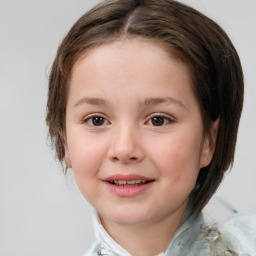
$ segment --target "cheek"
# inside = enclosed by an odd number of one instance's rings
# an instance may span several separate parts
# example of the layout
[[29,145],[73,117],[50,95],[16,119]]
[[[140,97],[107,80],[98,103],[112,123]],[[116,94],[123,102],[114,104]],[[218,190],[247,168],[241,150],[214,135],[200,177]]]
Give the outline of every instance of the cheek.
[[200,168],[200,155],[201,139],[196,136],[192,136],[188,133],[184,133],[176,133],[167,137],[157,141],[155,144],[154,155],[155,165],[157,165],[160,172],[165,175],[172,175],[173,179],[178,179],[182,177],[191,175],[193,172],[196,176]]
[[81,192],[86,199],[92,204],[95,202],[95,198],[100,198],[100,191],[98,187],[98,176],[100,168],[106,154],[106,147],[103,142],[99,138],[98,140],[91,136],[82,137],[77,134],[74,137],[70,138],[69,149],[70,153],[70,157],[72,165],[72,168],[76,182]]
[[99,170],[102,160],[106,154],[106,150],[103,142],[99,139],[95,139],[94,136],[81,136],[76,132],[76,136],[72,136],[69,141],[68,145],[71,163],[72,163],[72,168],[74,173],[76,177],[83,176],[95,176]]

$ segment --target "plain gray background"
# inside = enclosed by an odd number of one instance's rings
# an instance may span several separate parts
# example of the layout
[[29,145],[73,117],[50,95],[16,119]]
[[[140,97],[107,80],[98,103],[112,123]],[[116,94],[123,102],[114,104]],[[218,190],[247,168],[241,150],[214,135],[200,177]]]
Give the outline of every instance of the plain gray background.
[[[80,194],[70,173],[66,178],[62,175],[60,166],[56,163],[47,138],[47,131],[44,120],[45,116],[47,88],[47,81],[51,65],[58,45],[73,23],[87,10],[99,1],[72,0],[46,0],[42,1],[28,0],[0,0],[0,169],[0,256],[75,256],[83,253],[93,240],[93,233],[91,223],[91,208]],[[245,104],[241,122],[235,161],[233,169],[223,183],[217,194],[206,211],[220,219],[227,215],[220,200],[227,202],[241,212],[256,212],[256,178],[255,163],[256,153],[255,149],[256,141],[256,104],[255,100],[256,92],[255,64],[256,56],[256,35],[255,31],[256,19],[255,13],[256,5],[256,0],[187,0],[182,2],[188,3],[214,19],[226,30],[240,54],[245,76]]]

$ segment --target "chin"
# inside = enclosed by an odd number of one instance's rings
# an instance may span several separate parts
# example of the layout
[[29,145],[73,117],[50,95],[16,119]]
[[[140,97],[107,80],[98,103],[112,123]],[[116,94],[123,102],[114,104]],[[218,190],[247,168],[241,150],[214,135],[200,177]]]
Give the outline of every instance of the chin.
[[118,216],[118,218],[114,218],[111,220],[117,224],[127,226],[139,226],[144,224],[148,222],[147,221],[145,218],[139,218],[136,216]]
[[120,225],[135,226],[139,226],[147,223],[151,221],[150,220],[154,218],[152,215],[153,214],[149,214],[146,212],[141,211],[138,209],[129,209],[116,210],[116,208],[114,212],[106,212],[101,215],[108,219],[110,220],[110,221]]

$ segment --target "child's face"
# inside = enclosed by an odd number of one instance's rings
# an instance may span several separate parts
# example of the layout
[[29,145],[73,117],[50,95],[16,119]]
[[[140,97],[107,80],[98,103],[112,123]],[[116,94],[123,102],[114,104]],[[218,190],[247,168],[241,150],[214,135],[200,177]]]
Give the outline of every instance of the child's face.
[[207,165],[210,161],[213,153],[209,145],[209,140],[203,138],[203,125],[198,103],[192,91],[192,84],[188,69],[185,64],[171,57],[157,44],[136,39],[125,39],[98,47],[77,62],[74,66],[69,90],[66,117],[66,161],[73,170],[78,186],[85,197],[100,214],[102,218],[114,223],[133,225],[138,225],[157,222],[172,216],[182,216],[189,195],[194,187],[200,168]]

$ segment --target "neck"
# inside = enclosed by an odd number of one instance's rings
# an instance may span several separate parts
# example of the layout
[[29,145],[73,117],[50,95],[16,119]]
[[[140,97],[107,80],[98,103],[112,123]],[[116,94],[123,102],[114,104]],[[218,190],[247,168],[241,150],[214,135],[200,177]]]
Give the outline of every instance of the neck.
[[106,218],[101,217],[102,224],[110,236],[120,245],[127,251],[132,255],[137,256],[153,256],[166,251],[173,237],[181,222],[182,218],[185,209],[185,205],[183,208],[173,214],[161,219],[161,221],[153,221],[149,223],[140,225],[122,225],[114,222]]

